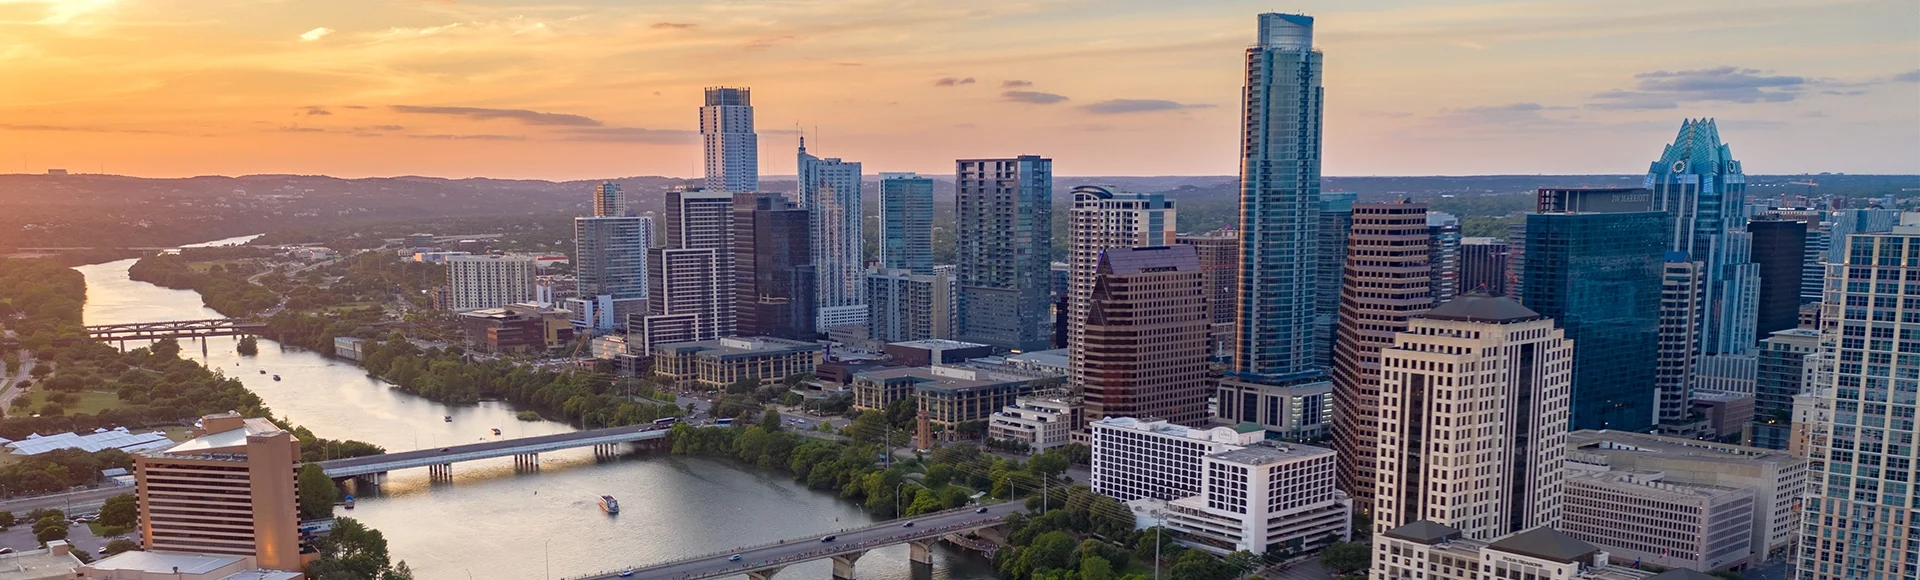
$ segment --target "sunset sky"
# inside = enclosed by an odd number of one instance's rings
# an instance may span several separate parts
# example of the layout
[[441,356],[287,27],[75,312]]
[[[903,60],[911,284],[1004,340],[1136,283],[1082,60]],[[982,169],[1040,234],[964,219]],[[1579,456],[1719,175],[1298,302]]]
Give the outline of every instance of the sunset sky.
[[67,170],[150,176],[275,173],[572,179],[638,175],[698,176],[697,110],[705,85],[750,86],[757,109],[763,175],[793,174],[795,127],[805,128],[814,153],[863,161],[867,171],[951,173],[955,157],[1050,155],[1060,175],[1235,174],[1241,63],[1259,11],[1299,11],[1317,17],[1317,44],[1326,52],[1326,175],[1642,173],[1686,117],[1712,116],[1749,173],[1920,173],[1920,0],[1576,0],[1562,1],[1296,0],[1280,3],[1227,0],[621,0],[0,0],[0,172]]

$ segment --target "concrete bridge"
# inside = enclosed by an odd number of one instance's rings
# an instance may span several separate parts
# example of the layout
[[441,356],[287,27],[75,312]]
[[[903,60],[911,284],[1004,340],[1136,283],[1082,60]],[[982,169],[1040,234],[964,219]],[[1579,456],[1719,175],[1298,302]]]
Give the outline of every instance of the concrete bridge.
[[517,467],[537,470],[539,453],[574,448],[593,447],[597,455],[611,456],[617,453],[619,444],[664,439],[670,430],[667,426],[645,425],[616,427],[471,444],[318,462],[326,474],[334,479],[357,478],[376,485],[382,483],[386,472],[402,469],[426,467],[431,471],[430,477],[435,480],[450,480],[454,463],[510,456],[516,457]]
[[86,326],[85,331],[90,339],[105,342],[136,340],[154,340],[174,338],[189,338],[219,336],[255,335],[266,329],[266,323],[246,319],[226,318],[218,319],[153,322]]
[[[932,545],[947,536],[998,526],[1008,515],[1024,509],[1024,502],[1007,502],[986,507],[986,513],[979,513],[977,506],[894,520],[865,527],[854,528],[726,551],[634,568],[584,575],[571,580],[615,580],[625,577],[641,580],[686,580],[745,575],[751,580],[769,580],[784,567],[812,560],[831,559],[833,563],[832,577],[836,580],[851,580],[857,560],[870,550],[903,543],[909,545],[911,561],[918,564],[932,564]],[[984,545],[962,544],[968,548],[979,549]]]

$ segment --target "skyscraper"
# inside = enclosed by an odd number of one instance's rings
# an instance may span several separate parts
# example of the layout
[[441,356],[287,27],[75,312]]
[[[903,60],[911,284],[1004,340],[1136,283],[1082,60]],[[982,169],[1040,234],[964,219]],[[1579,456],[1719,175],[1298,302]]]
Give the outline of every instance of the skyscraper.
[[1457,217],[1446,213],[1432,212],[1427,214],[1428,223],[1430,264],[1430,285],[1434,304],[1449,301],[1459,293],[1462,234],[1461,223]]
[[1341,289],[1343,284],[1349,233],[1353,222],[1353,206],[1358,194],[1345,192],[1326,192],[1321,195],[1319,221],[1319,250],[1316,255],[1316,272],[1314,334],[1314,365],[1320,368],[1332,368],[1335,334],[1334,330],[1338,323]]
[[1433,306],[1432,245],[1426,204],[1404,202],[1353,204],[1346,261],[1332,373],[1334,401],[1333,444],[1338,454],[1341,487],[1362,510],[1370,510],[1374,500],[1380,412],[1380,350],[1394,345],[1396,334],[1407,329],[1408,320],[1423,313]]
[[[1889,233],[1849,235],[1843,242],[1844,261],[1827,266],[1825,320],[1821,343],[1839,362],[1830,375],[1811,374],[1805,393],[1820,419],[1809,421],[1809,496],[1805,501],[1797,580],[1849,580],[1869,578],[1913,578],[1920,575],[1920,564],[1914,556],[1920,549],[1920,501],[1913,486],[1916,476],[1915,384],[1920,376],[1920,283],[1920,218],[1908,213],[1909,219]],[[1796,400],[1795,432],[1801,430],[1801,402]]]
[[1755,417],[1750,445],[1770,449],[1787,449],[1790,437],[1794,397],[1801,394],[1806,383],[1807,356],[1821,352],[1819,331],[1805,328],[1793,328],[1776,331],[1762,344],[1758,359],[1756,385]]
[[1233,368],[1234,376],[1266,383],[1321,377],[1324,369],[1315,364],[1314,342],[1321,174],[1322,54],[1312,48],[1313,18],[1303,15],[1268,13],[1259,15],[1256,45],[1247,49],[1244,94],[1240,211],[1242,242],[1239,317]]
[[866,278],[869,314],[867,318],[868,338],[885,343],[932,339],[952,339],[957,321],[955,303],[955,285],[952,276],[932,274],[918,274],[902,269],[880,269],[869,272]]
[[733,195],[727,192],[702,190],[677,190],[668,192],[662,227],[664,245],[649,252],[649,313],[637,328],[629,321],[629,333],[637,331],[645,337],[647,346],[668,342],[711,340],[735,334],[735,269],[733,261]]
[[[1167,246],[1174,241],[1177,214],[1172,203],[1159,194],[1140,194],[1103,186],[1080,186],[1073,189],[1073,203],[1070,216],[1069,285],[1066,295],[1067,342],[1072,352],[1082,352],[1081,329],[1086,324],[1088,301],[1092,291],[1101,253],[1110,248]],[[1083,377],[1077,374],[1070,379],[1075,386],[1081,384]]]
[[1611,429],[1643,431],[1653,427],[1656,407],[1655,379],[1664,256],[1667,216],[1658,212],[1629,213],[1560,213],[1527,215],[1525,225],[1525,260],[1521,302],[1532,310],[1559,321],[1574,346],[1572,405],[1574,429]]
[[735,265],[735,290],[736,333],[745,336],[767,336],[797,340],[815,339],[815,270],[811,263],[809,212],[789,202],[782,195],[771,193],[736,193],[733,197],[733,261]]
[[1020,351],[1046,350],[1050,345],[1053,322],[1050,298],[1052,182],[1051,159],[1025,154],[1014,158],[957,160],[956,165],[957,214],[956,227],[956,256],[960,297],[960,340]]
[[1226,229],[1202,234],[1179,234],[1175,236],[1176,243],[1194,246],[1207,280],[1207,291],[1211,321],[1217,324],[1231,324],[1235,319],[1238,261],[1239,257],[1239,237],[1235,230]]
[[1733,160],[1729,147],[1721,142],[1713,119],[1684,120],[1676,139],[1651,166],[1644,185],[1652,193],[1655,210],[1666,212],[1670,249],[1683,252],[1706,265],[1707,290],[1702,307],[1702,347],[1704,354],[1746,356],[1755,353],[1755,330],[1759,285],[1759,267],[1750,260],[1751,238],[1745,227],[1746,184],[1740,161]]
[[1209,387],[1206,334],[1210,325],[1205,307],[1205,279],[1193,247],[1182,245],[1144,247],[1114,247],[1101,250],[1096,257],[1091,284],[1081,302],[1071,354],[1072,382],[1083,391],[1088,421],[1108,417],[1159,418],[1178,424],[1199,427],[1206,422]]
[[866,319],[864,242],[861,191],[861,163],[843,161],[837,158],[820,158],[807,153],[803,137],[798,152],[798,204],[812,217],[812,264],[817,273],[817,330],[824,333],[828,328],[859,324]]
[[912,173],[890,173],[881,173],[879,183],[879,202],[881,234],[879,248],[880,269],[901,269],[920,275],[933,275],[932,238],[934,206],[933,199],[933,179]]
[[625,197],[618,184],[608,182],[597,186],[593,202],[594,216],[574,218],[575,244],[574,264],[580,298],[568,300],[568,309],[574,313],[576,326],[605,331],[624,325],[629,316],[646,314],[649,282],[647,252],[653,238],[652,221],[647,217],[629,216]]
[[1753,219],[1746,226],[1752,238],[1752,261],[1757,264],[1760,282],[1754,342],[1764,341],[1775,331],[1798,327],[1799,298],[1806,251],[1808,223],[1800,220],[1772,219]]
[[1487,237],[1462,238],[1458,292],[1462,294],[1476,291],[1494,295],[1505,295],[1509,246],[1505,240]]
[[705,100],[700,112],[700,129],[704,146],[705,172],[705,185],[707,189],[728,193],[758,190],[757,138],[749,88],[740,87],[707,87],[705,91]]
[[1376,533],[1423,520],[1452,526],[1471,539],[1485,540],[1559,522],[1569,420],[1574,347],[1553,321],[1507,298],[1470,294],[1451,300],[1411,320],[1406,331],[1396,334],[1392,347],[1381,351],[1381,404],[1378,426],[1380,479],[1374,520]]
[[1668,251],[1662,274],[1658,351],[1655,368],[1655,388],[1657,392],[1656,421],[1663,427],[1685,432],[1695,385],[1700,343],[1700,310],[1706,289],[1703,263],[1689,260],[1686,253]]

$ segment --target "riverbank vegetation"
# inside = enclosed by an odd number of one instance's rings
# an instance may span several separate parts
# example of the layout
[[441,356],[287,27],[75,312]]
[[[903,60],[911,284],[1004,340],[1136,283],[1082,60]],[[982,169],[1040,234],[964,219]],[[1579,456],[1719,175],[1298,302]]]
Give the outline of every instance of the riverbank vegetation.
[[117,468],[132,469],[132,459],[128,454],[115,448],[91,453],[75,449],[62,449],[35,455],[18,457],[13,461],[0,466],[0,489],[5,497],[58,492],[78,487],[96,485],[104,482],[103,470]]
[[500,360],[468,362],[460,353],[420,347],[395,336],[385,340],[371,340],[364,344],[362,366],[371,374],[389,382],[403,390],[431,400],[452,404],[470,404],[483,400],[505,400],[519,408],[592,428],[646,424],[660,418],[681,415],[681,409],[671,402],[673,397],[635,379],[615,379],[612,375],[580,369],[548,370]]
[[129,269],[129,278],[169,288],[191,290],[200,294],[205,305],[227,317],[251,316],[274,306],[280,301],[273,292],[248,280],[250,276],[263,270],[261,265],[239,260],[234,248],[189,248],[178,254],[156,254],[142,258]]

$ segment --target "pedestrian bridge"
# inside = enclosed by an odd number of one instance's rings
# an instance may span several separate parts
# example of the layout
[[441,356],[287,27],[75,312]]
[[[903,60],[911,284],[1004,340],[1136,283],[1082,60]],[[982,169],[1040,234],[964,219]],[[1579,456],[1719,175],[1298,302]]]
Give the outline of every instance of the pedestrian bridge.
[[317,462],[329,477],[337,479],[372,476],[370,483],[380,484],[380,475],[393,470],[426,467],[432,469],[432,479],[450,479],[452,463],[513,456],[525,467],[537,466],[538,453],[594,446],[596,453],[611,455],[617,451],[617,444],[665,439],[669,430],[668,426],[646,425],[616,427],[498,441],[492,441],[438,448]]
[[[1022,502],[1009,502],[986,507],[986,513],[978,513],[977,506],[894,520],[869,526],[830,532],[768,544],[746,547],[644,566],[574,577],[570,580],[617,580],[624,577],[640,580],[687,580],[745,575],[751,580],[769,580],[783,567],[812,560],[831,559],[833,563],[832,577],[837,580],[852,579],[855,561],[870,550],[898,544],[908,544],[912,563],[932,564],[931,546],[946,536],[997,526],[1009,515],[1024,508]],[[985,546],[973,544],[964,547],[979,549]],[[822,541],[827,536],[833,536],[833,541]]]

